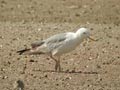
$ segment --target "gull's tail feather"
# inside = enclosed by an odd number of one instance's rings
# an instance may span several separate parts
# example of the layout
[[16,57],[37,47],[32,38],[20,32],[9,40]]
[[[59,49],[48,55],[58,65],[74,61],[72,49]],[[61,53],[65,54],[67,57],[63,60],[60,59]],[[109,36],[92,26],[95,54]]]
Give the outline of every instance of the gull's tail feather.
[[45,52],[40,51],[36,49],[22,49],[24,50],[20,50],[16,52],[20,55],[24,54],[24,55],[28,54],[28,55],[41,54],[45,54]]
[[20,50],[16,52],[20,54],[19,55],[25,54],[25,53],[30,51],[32,49],[22,49],[24,50]]

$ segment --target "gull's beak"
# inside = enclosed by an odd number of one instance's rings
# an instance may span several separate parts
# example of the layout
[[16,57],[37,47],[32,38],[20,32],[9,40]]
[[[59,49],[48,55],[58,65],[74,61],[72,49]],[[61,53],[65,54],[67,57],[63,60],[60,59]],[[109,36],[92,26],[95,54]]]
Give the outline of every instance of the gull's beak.
[[94,39],[90,36],[88,38],[93,41],[97,41],[98,40]]

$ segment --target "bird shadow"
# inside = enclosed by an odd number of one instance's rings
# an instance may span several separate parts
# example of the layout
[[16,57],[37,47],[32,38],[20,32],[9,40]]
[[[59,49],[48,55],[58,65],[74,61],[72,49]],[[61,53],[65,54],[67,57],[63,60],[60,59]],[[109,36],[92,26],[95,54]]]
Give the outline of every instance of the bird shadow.
[[94,72],[90,71],[91,72],[87,71],[89,72],[83,71],[60,71],[60,72],[52,70],[48,70],[44,71],[40,71],[43,72],[48,72],[61,73],[65,73],[76,74],[74,73],[78,74],[76,73],[81,74],[98,74],[98,72]]

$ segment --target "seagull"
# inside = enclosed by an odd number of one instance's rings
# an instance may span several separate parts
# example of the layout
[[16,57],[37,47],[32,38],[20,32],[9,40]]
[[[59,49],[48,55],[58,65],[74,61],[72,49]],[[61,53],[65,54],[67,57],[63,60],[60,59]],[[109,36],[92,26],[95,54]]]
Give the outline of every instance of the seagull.
[[95,39],[91,38],[89,29],[85,28],[81,28],[79,29],[75,32],[68,32],[54,35],[47,39],[34,42],[31,44],[31,48],[27,49],[25,49],[17,51],[17,53],[26,55],[26,54],[30,55],[39,54],[46,54],[48,55],[56,62],[55,67],[55,71],[61,72],[59,71],[61,71],[60,58],[62,55],[68,53],[72,51],[82,42],[86,39],[88,38],[94,41],[96,41]]

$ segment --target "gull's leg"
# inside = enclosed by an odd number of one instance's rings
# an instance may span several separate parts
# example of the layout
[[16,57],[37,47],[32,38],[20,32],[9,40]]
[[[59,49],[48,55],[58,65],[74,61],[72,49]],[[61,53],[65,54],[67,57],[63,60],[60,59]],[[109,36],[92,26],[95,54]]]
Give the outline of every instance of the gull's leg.
[[61,72],[61,68],[60,61],[60,57],[58,57],[58,68],[59,72]]
[[57,60],[55,67],[55,71],[57,71],[59,66],[58,62]]
[[57,59],[56,59],[51,55],[50,57],[56,62],[55,66],[55,70],[56,72],[59,66],[59,63]]

